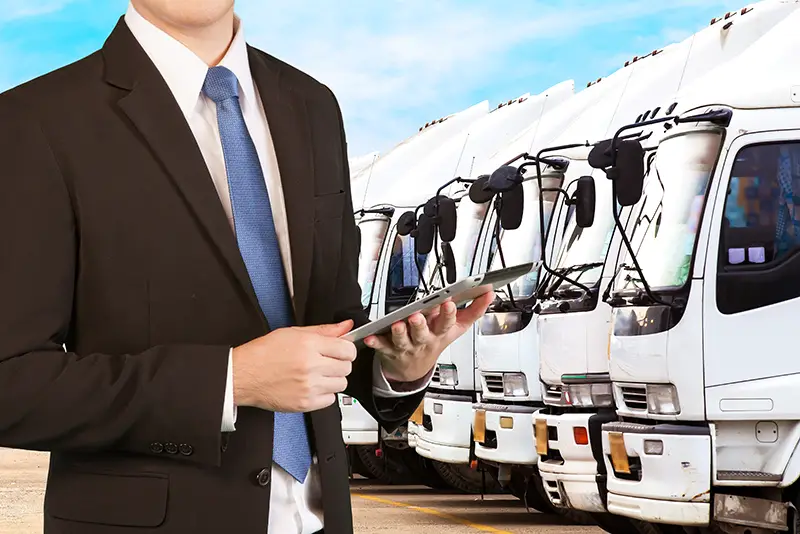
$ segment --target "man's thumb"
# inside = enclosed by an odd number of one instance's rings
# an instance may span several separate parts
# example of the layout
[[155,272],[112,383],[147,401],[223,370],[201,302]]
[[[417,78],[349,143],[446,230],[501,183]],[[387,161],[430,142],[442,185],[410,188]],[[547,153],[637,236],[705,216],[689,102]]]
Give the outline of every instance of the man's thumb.
[[339,337],[347,333],[353,328],[354,324],[353,320],[347,320],[336,324],[325,324],[306,327],[311,331],[320,335],[331,337]]

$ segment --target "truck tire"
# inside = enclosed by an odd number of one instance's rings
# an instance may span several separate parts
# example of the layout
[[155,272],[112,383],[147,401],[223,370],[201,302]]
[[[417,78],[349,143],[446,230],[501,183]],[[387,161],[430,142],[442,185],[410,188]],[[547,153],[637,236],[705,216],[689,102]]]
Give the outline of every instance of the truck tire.
[[356,446],[352,446],[348,448],[348,456],[350,463],[352,473],[357,474],[365,478],[365,479],[374,480],[375,478],[374,474],[369,470],[366,467],[355,449]]
[[683,527],[671,525],[652,523],[636,520],[631,520],[637,530],[641,534],[683,534],[687,531]]
[[409,472],[409,477],[413,484],[421,484],[437,490],[446,490],[451,489],[449,485],[440,475],[435,469],[432,461],[417,454],[414,449],[409,448],[399,451],[399,459]]
[[365,469],[371,476],[374,479],[384,484],[397,485],[413,483],[409,471],[403,464],[399,465],[385,456],[378,458],[375,453],[377,447],[369,445],[355,446],[357,455]]
[[480,471],[471,469],[468,464],[452,464],[436,461],[432,461],[433,466],[438,474],[450,488],[466,494],[497,493],[500,489],[499,485],[494,477],[490,472],[486,472],[484,476]]
[[510,481],[508,484],[508,490],[525,504],[527,508],[530,508],[546,514],[555,514],[556,511],[546,494],[539,478],[535,476],[530,476],[526,478],[524,474],[516,471],[512,471]]
[[625,517],[619,516],[607,512],[605,513],[590,513],[589,515],[602,530],[611,534],[642,534],[636,526],[633,521]]

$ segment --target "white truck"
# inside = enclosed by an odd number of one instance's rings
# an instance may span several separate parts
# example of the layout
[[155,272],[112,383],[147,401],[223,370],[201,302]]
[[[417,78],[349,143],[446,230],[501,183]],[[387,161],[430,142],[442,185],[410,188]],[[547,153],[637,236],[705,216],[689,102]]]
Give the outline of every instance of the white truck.
[[[572,83],[563,83],[536,97],[527,94],[503,104],[490,113],[484,113],[485,102],[446,119],[427,125],[417,134],[380,158],[353,178],[354,190],[359,183],[364,192],[357,195],[368,208],[357,212],[362,237],[359,273],[363,305],[368,309],[370,318],[374,320],[416,298],[419,279],[413,260],[413,237],[398,235],[396,225],[402,214],[427,201],[451,176],[451,172],[470,168],[474,160],[486,157],[485,153],[500,145],[541,114],[551,96],[562,100],[572,94]],[[392,434],[386,434],[360,404],[348,396],[340,395],[339,402],[343,415],[342,424],[345,443],[353,448],[352,460],[360,460],[367,472],[389,481],[402,481],[408,479],[398,475],[403,466],[389,458],[383,458],[383,443],[390,449],[403,450],[408,446],[406,427],[402,427]],[[423,477],[429,472],[418,469],[418,476],[440,485],[438,477]],[[401,265],[394,257],[402,254],[407,260]],[[417,469],[421,461],[413,461],[411,467]]]
[[800,43],[800,12],[794,11],[736,59],[713,70],[678,95],[677,118],[667,122],[642,193],[643,166],[635,161],[642,151],[633,143],[619,142],[615,165],[608,169],[620,205],[633,207],[624,231],[628,243],[621,252],[611,290],[612,320],[609,335],[610,374],[619,420],[602,426],[602,455],[608,474],[608,509],[614,513],[641,520],[687,526],[687,531],[736,533],[797,532],[798,478],[800,471],[800,413],[797,406],[800,366],[792,355],[794,318],[800,295],[798,193],[800,189],[800,66],[795,53]]
[[[602,423],[616,420],[608,364],[607,345],[611,308],[602,298],[612,276],[622,240],[615,231],[609,180],[584,162],[573,161],[570,171],[585,172],[595,177],[597,201],[594,223],[590,228],[581,228],[572,220],[554,266],[555,271],[579,283],[582,287],[549,275],[540,287],[539,338],[540,376],[545,407],[535,415],[537,464],[548,495],[554,505],[592,512],[598,522],[610,529],[625,528],[606,514],[606,473],[600,436]],[[599,135],[611,138],[618,128],[637,118],[645,120],[663,116],[674,103],[677,91],[717,65],[735,58],[797,7],[795,3],[762,2],[714,21],[710,26],[678,44],[666,48],[655,55],[629,63],[630,74],[623,93],[605,103],[615,111],[610,121],[599,121],[589,112],[584,129],[597,139],[597,126],[604,125]],[[566,132],[561,141],[570,139]]]
[[[474,345],[474,332],[471,330],[443,351],[424,403],[409,421],[409,439],[420,455],[435,461],[434,466],[447,480],[464,491],[477,492],[483,488],[482,476],[470,470],[472,405],[476,400],[476,391]],[[571,80],[557,85],[532,98],[528,96],[525,102],[519,100],[506,103],[470,128],[466,144],[452,147],[463,153],[455,172],[457,176],[471,176],[476,168],[483,168],[487,158],[508,145],[512,139],[542,116],[572,97],[574,85]],[[456,266],[455,279],[464,277],[475,271],[485,271],[486,258],[480,251],[486,248],[486,224],[487,203],[477,205],[466,198],[459,202],[456,235],[452,245]],[[441,277],[433,280],[428,285],[431,290],[441,287],[445,281]],[[466,194],[462,186],[458,195]]]
[[[496,466],[500,471],[501,482],[509,484],[513,492],[536,509],[553,510],[538,478],[537,460],[532,431],[532,414],[541,407],[541,393],[538,383],[539,367],[537,353],[538,345],[533,310],[538,270],[532,277],[514,284],[512,296],[499,292],[500,301],[487,314],[477,326],[476,347],[480,394],[472,409],[472,427],[474,453],[480,462]],[[616,74],[593,83],[543,118],[534,129],[491,159],[495,170],[520,152],[528,154],[513,164],[531,163],[530,157],[550,143],[585,113],[599,105],[608,94],[621,91],[625,81],[623,76]],[[531,190],[531,196],[525,199],[525,216],[521,227],[506,234],[510,257],[506,258],[507,265],[541,257],[541,221],[538,204],[538,194]],[[552,253],[563,232],[563,225],[555,225],[546,238],[553,240],[545,249]],[[537,175],[529,165],[524,176],[529,180]],[[551,215],[549,210],[543,215],[546,229]],[[552,192],[546,195],[552,204],[558,197]],[[521,307],[510,307],[512,297]],[[500,265],[500,258],[496,256],[494,266]],[[560,180],[556,180],[555,186],[564,187]],[[533,187],[534,180],[525,183]]]
[[[380,195],[381,191],[389,190],[403,172],[417,162],[426,158],[438,147],[488,113],[489,109],[487,100],[462,111],[425,124],[413,135],[397,145],[385,154],[375,158],[367,164],[352,169],[351,182],[353,200],[355,209],[374,208],[395,208],[390,205],[386,206],[379,204],[390,197]],[[390,223],[378,213],[357,213],[358,226],[366,225],[361,231],[361,252],[359,262],[359,280],[362,290],[362,304],[369,309],[369,316],[373,320],[381,316],[380,307],[370,301],[376,279],[375,272],[385,273],[379,266]],[[379,440],[378,424],[361,405],[348,396],[340,395],[339,400],[342,417],[343,438],[346,445],[352,445],[355,452],[359,446],[366,446],[368,453],[373,454]],[[420,195],[411,198],[408,204],[418,204],[426,199],[424,190]],[[382,290],[386,286],[380,277],[378,283]],[[396,197],[395,202],[403,202]],[[391,219],[393,211],[387,216]],[[403,211],[396,213],[397,218]]]

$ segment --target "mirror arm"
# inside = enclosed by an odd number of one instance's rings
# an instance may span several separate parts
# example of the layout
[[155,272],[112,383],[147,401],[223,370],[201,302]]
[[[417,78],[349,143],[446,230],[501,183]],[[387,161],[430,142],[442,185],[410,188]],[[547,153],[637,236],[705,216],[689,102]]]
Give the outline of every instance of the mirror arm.
[[677,120],[676,116],[672,115],[668,116],[623,126],[616,132],[612,140],[611,147],[611,153],[613,161],[612,166],[616,166],[617,150],[619,140],[620,141],[626,140],[626,137],[622,136],[622,133],[628,130],[675,120]]
[[[556,277],[563,282],[566,281],[583,290],[586,295],[590,294],[589,288],[573,279],[569,278],[565,275],[558,273],[549,267],[546,260],[546,241],[547,235],[545,231],[544,209],[544,203],[543,194],[538,195],[539,202],[541,253],[541,267],[551,275]],[[541,160],[544,153],[581,147],[590,146],[588,142],[579,144],[575,144],[544,148],[539,151],[535,159],[538,186],[541,192],[543,190],[542,183]],[[548,234],[550,229],[548,225]]]
[[473,183],[477,180],[471,179],[465,179],[460,177],[456,177],[442,185],[437,191],[435,197],[436,201],[437,213],[438,211],[438,205],[439,201],[438,198],[443,190],[454,183]]
[[639,264],[638,260],[620,219],[617,211],[616,192],[616,180],[612,180],[612,211],[616,227],[620,233],[621,237],[630,256],[638,275],[641,277],[642,284],[648,297],[655,303],[672,308],[672,305],[663,301],[654,294],[651,289]]

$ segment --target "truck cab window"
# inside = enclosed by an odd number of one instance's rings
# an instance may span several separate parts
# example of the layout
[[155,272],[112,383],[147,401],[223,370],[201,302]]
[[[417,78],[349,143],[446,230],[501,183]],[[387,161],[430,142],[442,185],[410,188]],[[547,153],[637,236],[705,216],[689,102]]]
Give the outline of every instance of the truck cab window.
[[410,303],[414,298],[419,282],[419,272],[415,258],[416,257],[420,269],[424,270],[428,255],[419,255],[415,253],[413,237],[396,235],[389,261],[389,265],[385,312],[389,313]]
[[800,143],[771,143],[744,147],[736,156],[727,190],[720,248],[720,274],[718,282],[718,307],[724,313],[734,313],[773,304],[800,296],[800,279],[794,275],[800,265],[800,188]]

